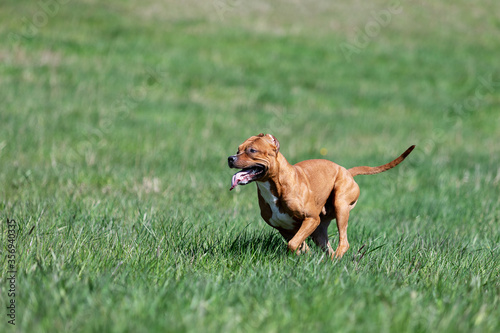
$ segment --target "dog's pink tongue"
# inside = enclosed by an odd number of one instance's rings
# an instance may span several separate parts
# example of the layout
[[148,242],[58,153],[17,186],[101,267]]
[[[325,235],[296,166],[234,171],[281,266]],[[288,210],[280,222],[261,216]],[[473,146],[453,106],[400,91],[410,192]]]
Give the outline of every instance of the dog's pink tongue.
[[231,183],[230,191],[235,188],[238,184],[237,181],[238,183],[237,178],[237,174],[233,175]]
[[232,178],[231,185],[231,186],[230,190],[234,189],[242,180],[243,179],[246,172],[242,171],[235,173]]

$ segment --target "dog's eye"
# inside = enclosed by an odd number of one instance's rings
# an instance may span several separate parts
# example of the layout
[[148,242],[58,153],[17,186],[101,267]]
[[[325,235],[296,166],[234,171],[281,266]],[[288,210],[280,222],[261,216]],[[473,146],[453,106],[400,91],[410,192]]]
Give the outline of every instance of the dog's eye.
[[258,151],[253,148],[250,148],[249,151],[251,153],[255,153]]

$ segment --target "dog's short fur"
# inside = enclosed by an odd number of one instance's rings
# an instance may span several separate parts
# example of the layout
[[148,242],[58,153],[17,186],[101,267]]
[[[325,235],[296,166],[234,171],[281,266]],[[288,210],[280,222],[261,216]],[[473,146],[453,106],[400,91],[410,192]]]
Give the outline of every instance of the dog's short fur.
[[[277,139],[271,134],[265,135],[261,133],[248,139],[239,146],[237,154],[229,157],[228,162],[230,168],[243,169],[234,175],[232,179],[231,190],[238,185],[245,185],[253,181],[257,182],[259,204],[262,218],[271,226],[277,229],[286,240],[290,251],[297,253],[307,251],[308,247],[305,241],[307,237],[311,236],[314,242],[328,253],[331,258],[343,256],[349,248],[347,237],[347,227],[350,210],[356,205],[360,192],[359,188],[353,177],[359,175],[367,175],[379,173],[395,167],[407,157],[415,146],[409,147],[401,156],[389,163],[376,167],[370,167],[364,166],[347,169],[330,161],[319,159],[302,161],[292,166],[279,151],[280,145]],[[335,253],[331,247],[328,237],[327,229],[332,219],[336,219],[339,236],[339,243]]]

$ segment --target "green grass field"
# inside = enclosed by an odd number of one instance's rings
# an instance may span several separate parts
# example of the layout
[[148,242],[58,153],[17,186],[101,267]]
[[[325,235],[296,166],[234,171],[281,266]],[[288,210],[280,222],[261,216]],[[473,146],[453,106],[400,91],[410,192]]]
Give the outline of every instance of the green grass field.
[[[0,252],[0,332],[500,332],[500,22],[498,1],[377,1],[334,4],[328,1],[254,1],[250,4],[240,0],[187,1],[3,0],[0,10]],[[347,167],[388,163],[413,143],[418,148],[396,169],[374,176],[358,176],[362,197],[351,215],[348,232],[351,249],[341,261],[328,261],[314,245],[308,255],[297,256],[287,253],[286,243],[260,218],[255,183],[229,192],[232,171],[226,160],[247,137],[261,132],[272,133],[280,140],[282,153],[292,163],[311,158],[325,158]],[[10,323],[8,306],[15,300],[15,326]],[[332,245],[336,247],[337,231],[333,224],[330,229]]]

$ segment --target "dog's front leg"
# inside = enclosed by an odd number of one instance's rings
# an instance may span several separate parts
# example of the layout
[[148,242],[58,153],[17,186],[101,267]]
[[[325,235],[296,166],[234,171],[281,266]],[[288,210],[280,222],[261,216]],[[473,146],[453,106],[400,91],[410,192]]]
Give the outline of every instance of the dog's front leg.
[[[280,234],[283,236],[287,243],[288,244],[292,238],[293,238],[294,234],[282,229],[279,229]],[[299,246],[299,247],[296,251],[297,254],[304,252],[304,253],[309,251],[309,247],[305,241]]]
[[301,246],[304,242],[316,229],[320,225],[320,221],[319,217],[313,218],[309,217],[304,219],[301,226],[298,231],[288,243],[288,249],[292,252],[299,254]]

